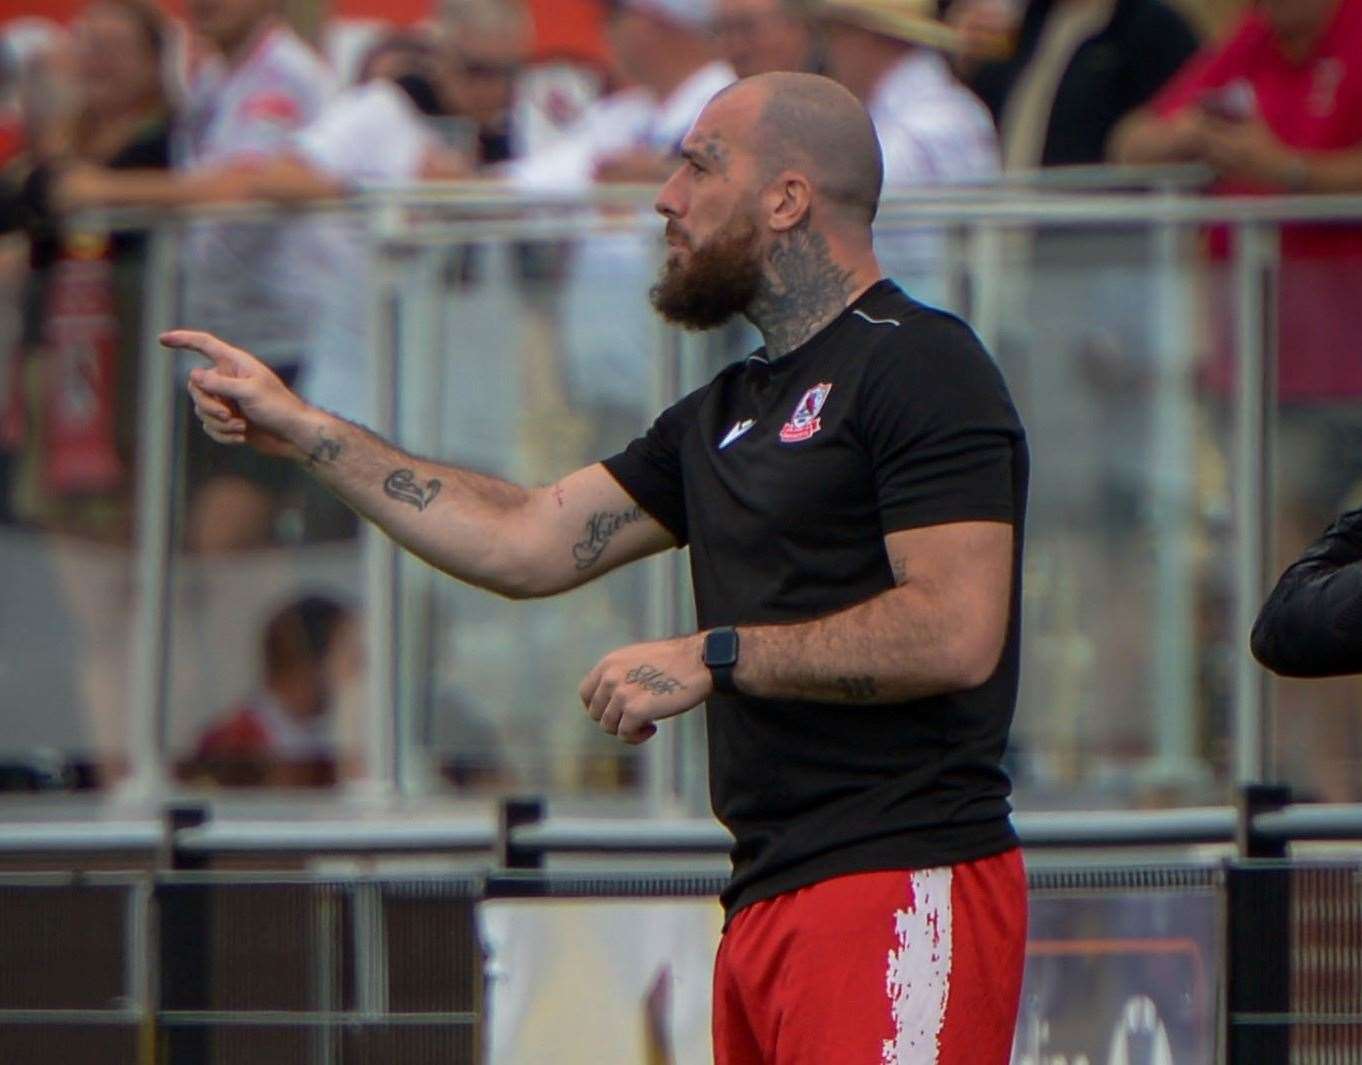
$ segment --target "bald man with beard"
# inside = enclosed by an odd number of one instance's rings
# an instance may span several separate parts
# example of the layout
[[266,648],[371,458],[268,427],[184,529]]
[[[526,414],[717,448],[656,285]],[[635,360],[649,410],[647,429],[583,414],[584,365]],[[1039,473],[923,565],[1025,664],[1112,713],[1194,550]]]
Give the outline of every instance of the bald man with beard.
[[870,241],[883,172],[871,118],[847,90],[814,74],[769,74],[744,80],[711,100],[681,144],[682,162],[657,195],[670,249],[653,303],[670,322],[707,329],[741,313],[763,333],[764,345],[670,408],[621,453],[535,490],[407,454],[358,426],[301,402],[255,357],[205,333],[171,331],[162,342],[206,357],[189,381],[197,415],[212,439],[292,459],[407,548],[456,578],[519,599],[557,594],[643,556],[689,544],[699,631],[613,650],[589,670],[579,692],[589,717],[628,744],[646,743],[668,719],[706,704],[713,809],[735,838],[714,987],[715,1060],[722,1065],[933,1064],[1005,1065],[1018,1007],[1026,918],[1025,879],[1000,763],[1017,694],[1021,550],[1028,469],[1024,432],[996,367],[966,324],[915,302],[882,275]]

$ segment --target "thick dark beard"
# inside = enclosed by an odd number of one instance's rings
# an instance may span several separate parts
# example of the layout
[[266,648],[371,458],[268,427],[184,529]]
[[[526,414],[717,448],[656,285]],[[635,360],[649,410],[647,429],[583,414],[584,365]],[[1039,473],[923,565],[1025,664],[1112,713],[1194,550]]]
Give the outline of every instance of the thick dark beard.
[[763,278],[762,262],[758,249],[758,229],[751,219],[736,212],[714,237],[693,251],[688,262],[665,265],[658,281],[650,291],[650,298],[657,311],[667,320],[688,329],[703,330],[715,327],[746,311],[758,294]]

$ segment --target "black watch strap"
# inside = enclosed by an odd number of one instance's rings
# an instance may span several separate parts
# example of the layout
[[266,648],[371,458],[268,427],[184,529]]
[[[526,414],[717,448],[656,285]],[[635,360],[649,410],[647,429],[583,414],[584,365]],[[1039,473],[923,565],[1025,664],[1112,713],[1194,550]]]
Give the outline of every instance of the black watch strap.
[[740,641],[736,629],[731,626],[723,626],[709,631],[705,637],[702,655],[703,664],[710,670],[715,690],[727,694],[738,694],[734,679],[734,671],[738,661]]

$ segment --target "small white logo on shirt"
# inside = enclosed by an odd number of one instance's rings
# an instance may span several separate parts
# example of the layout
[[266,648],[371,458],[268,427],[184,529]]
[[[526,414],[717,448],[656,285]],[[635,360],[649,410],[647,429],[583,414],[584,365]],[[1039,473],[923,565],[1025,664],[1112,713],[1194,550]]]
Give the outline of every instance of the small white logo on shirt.
[[736,422],[734,424],[719,444],[717,448],[721,450],[735,441],[752,428],[755,423],[755,419],[744,419]]

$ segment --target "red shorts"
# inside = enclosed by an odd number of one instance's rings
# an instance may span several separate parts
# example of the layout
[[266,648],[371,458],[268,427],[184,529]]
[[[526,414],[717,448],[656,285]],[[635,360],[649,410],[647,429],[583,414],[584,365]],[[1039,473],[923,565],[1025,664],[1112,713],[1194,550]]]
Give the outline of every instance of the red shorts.
[[1025,874],[1019,848],[986,859],[927,870],[862,873],[834,878],[750,905],[734,916],[719,945],[714,977],[713,1028],[716,1065],[1008,1065],[1020,994],[1027,920]]

